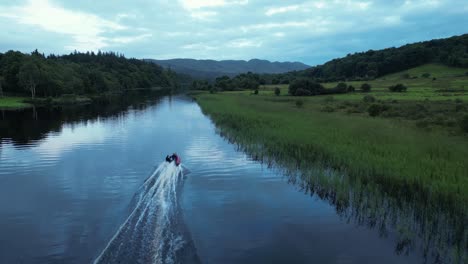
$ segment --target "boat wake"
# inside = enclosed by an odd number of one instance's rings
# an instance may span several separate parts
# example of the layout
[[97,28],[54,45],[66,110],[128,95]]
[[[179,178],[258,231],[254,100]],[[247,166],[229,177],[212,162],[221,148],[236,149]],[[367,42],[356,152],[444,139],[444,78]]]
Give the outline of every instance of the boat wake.
[[191,237],[184,223],[179,202],[180,193],[184,175],[182,166],[176,166],[172,163],[164,162],[157,168],[138,190],[132,202],[132,212],[116,233],[103,251],[93,263],[200,263]]

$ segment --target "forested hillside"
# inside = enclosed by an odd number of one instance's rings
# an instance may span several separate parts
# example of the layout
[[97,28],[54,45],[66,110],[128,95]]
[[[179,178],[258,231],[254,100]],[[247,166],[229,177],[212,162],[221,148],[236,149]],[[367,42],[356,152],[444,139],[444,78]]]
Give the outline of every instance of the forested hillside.
[[371,50],[347,55],[346,57],[332,60],[324,64],[296,73],[299,75],[320,79],[320,81],[331,81],[349,79],[371,79],[392,73],[402,71],[429,63],[440,63],[448,66],[461,67],[468,67],[468,34],[443,39],[439,39],[410,44],[397,48],[394,47],[376,51]]
[[173,71],[164,69],[155,64],[136,59],[128,59],[121,55],[111,52],[107,53],[101,52],[96,53],[92,52],[82,53],[75,52],[68,55],[59,56],[53,55],[45,56],[36,50],[30,54],[26,54],[16,51],[9,51],[4,54],[0,53],[0,92],[11,95],[29,95],[33,97],[59,96],[63,94],[98,94],[108,92],[117,92],[139,88],[168,87],[177,88],[180,76]]

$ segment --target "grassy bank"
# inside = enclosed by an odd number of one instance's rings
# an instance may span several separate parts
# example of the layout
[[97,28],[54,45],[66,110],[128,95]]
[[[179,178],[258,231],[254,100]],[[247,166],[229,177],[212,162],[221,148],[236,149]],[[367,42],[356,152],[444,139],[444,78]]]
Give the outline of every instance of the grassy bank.
[[28,98],[20,97],[0,97],[0,108],[6,109],[13,108],[21,108],[30,107],[31,105],[27,103],[23,102]]
[[316,104],[320,97],[303,99],[303,106],[297,107],[295,97],[274,97],[273,95],[255,96],[244,93],[201,94],[195,95],[204,112],[210,115],[222,132],[241,144],[257,146],[260,154],[280,160],[296,160],[298,167],[318,166],[330,167],[345,172],[350,178],[358,178],[362,181],[375,183],[383,187],[386,192],[397,194],[405,193],[411,196],[417,196],[422,200],[430,200],[459,206],[468,205],[468,164],[466,160],[468,153],[468,139],[462,136],[448,136],[437,131],[430,132],[415,128],[404,122],[361,115],[350,115],[339,112],[333,113],[318,111],[322,106]]

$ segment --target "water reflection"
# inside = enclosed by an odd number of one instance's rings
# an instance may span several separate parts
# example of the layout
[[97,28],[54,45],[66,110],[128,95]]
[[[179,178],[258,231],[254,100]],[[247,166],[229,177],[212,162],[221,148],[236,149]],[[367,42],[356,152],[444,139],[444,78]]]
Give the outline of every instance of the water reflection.
[[[155,103],[162,98],[159,92],[141,94],[131,93],[121,96],[100,99],[98,103],[78,106],[37,107],[15,110],[8,110],[2,109],[0,117],[0,144],[2,140],[9,140],[18,147],[35,145],[38,142],[46,137],[50,132],[61,133],[63,129],[67,129],[74,130],[75,127],[81,127],[84,125],[93,125],[103,120],[112,120],[116,122],[121,122],[129,117],[129,115],[137,115],[138,111],[143,111],[146,107]],[[146,99],[142,101],[142,97]]]
[[397,255],[406,255],[422,253],[423,263],[468,263],[468,229],[464,228],[468,225],[468,208],[463,204],[454,205],[442,202],[435,203],[425,196],[409,190],[393,190],[381,185],[348,177],[343,173],[325,167],[321,164],[302,164],[292,157],[276,155],[263,148],[262,144],[243,137],[236,132],[219,126],[216,131],[231,143],[236,145],[238,150],[248,153],[251,158],[279,171],[286,176],[289,183],[299,186],[304,193],[328,202],[335,208],[337,214],[347,222],[368,228],[377,231],[380,237],[385,238],[392,232],[397,234],[394,250]]

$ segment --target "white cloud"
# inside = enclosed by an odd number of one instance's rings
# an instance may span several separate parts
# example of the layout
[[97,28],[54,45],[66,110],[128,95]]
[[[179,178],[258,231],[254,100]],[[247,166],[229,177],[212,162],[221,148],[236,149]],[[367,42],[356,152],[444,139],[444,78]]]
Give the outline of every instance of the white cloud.
[[181,5],[189,12],[190,17],[199,20],[212,21],[214,17],[218,15],[218,12],[211,10],[205,10],[208,8],[210,9],[222,7],[230,5],[244,5],[248,4],[248,0],[235,1],[217,0],[180,0]]
[[[101,49],[113,42],[120,43],[127,43],[142,39],[141,35],[132,37],[112,39],[104,37],[104,33],[111,33],[128,29],[128,27],[117,22],[101,18],[93,14],[68,10],[55,4],[48,0],[29,0],[24,6],[2,7],[4,11],[0,13],[0,17],[12,19],[18,23],[38,27],[47,31],[71,36],[74,41],[65,47],[71,50],[75,49],[84,51]],[[126,14],[120,14],[116,16],[118,20],[131,15]]]
[[120,37],[115,37],[108,40],[111,42],[123,44],[126,44],[152,37],[152,34],[150,33],[145,33],[147,34],[143,34],[134,36]]
[[222,0],[182,0],[181,2],[184,8],[187,9],[191,10],[192,9],[198,9],[208,7],[213,7],[224,6],[226,3],[226,1]]
[[213,46],[209,45],[199,42],[201,43],[193,43],[184,45],[181,47],[182,49],[193,50],[216,50],[220,48],[216,46]]
[[257,47],[261,47],[262,46],[262,42],[255,41],[247,39],[237,39],[232,41],[226,46],[236,48]]
[[214,7],[219,7],[227,5],[244,5],[248,4],[248,0],[235,1],[215,0],[180,0],[181,3],[184,8],[189,10]]
[[387,16],[383,18],[383,20],[384,24],[389,25],[397,25],[401,23],[401,17],[399,16],[396,15],[392,16]]
[[297,10],[298,8],[299,10],[299,5],[291,5],[289,6],[276,7],[270,8],[268,9],[265,14],[268,16],[271,16],[277,14],[284,13]]
[[403,7],[404,9],[408,9],[427,8],[435,8],[439,6],[441,4],[440,1],[436,0],[408,0],[404,2]]
[[322,9],[326,7],[327,5],[327,3],[323,1],[317,1],[319,2],[315,2],[314,1],[313,6],[318,9]]
[[218,13],[214,11],[194,11],[190,13],[191,17],[196,19],[203,20],[210,20],[214,17],[218,15]]
[[241,27],[242,32],[247,32],[253,30],[261,30],[278,28],[299,27],[306,27],[310,25],[311,24],[311,20],[307,20],[303,21],[289,21],[280,23],[270,23],[254,24]]
[[283,32],[277,32],[273,34],[276,38],[277,37],[281,38],[285,36],[285,33]]

